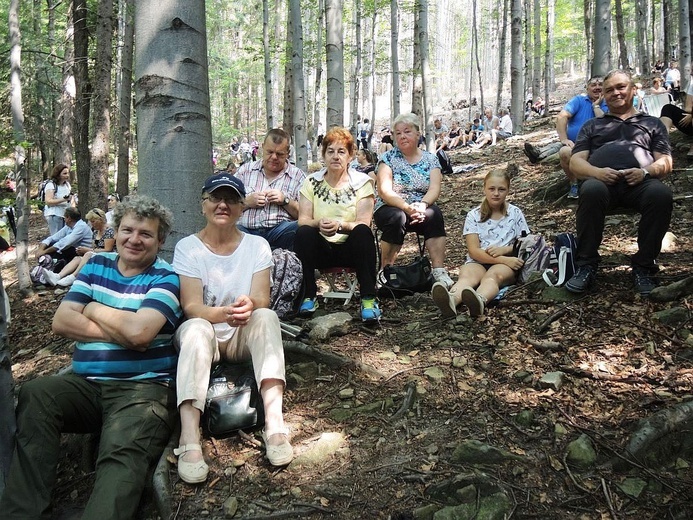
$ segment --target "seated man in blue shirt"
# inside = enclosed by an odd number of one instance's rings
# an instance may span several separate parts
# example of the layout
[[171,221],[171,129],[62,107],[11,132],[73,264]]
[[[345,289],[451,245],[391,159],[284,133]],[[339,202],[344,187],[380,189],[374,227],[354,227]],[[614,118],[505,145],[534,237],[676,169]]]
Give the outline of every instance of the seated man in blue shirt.
[[37,259],[46,254],[51,255],[54,259],[63,260],[67,263],[76,256],[76,248],[80,246],[90,248],[92,245],[93,236],[92,231],[88,224],[81,219],[81,214],[77,208],[69,207],[65,211],[64,218],[65,226],[56,233],[43,240],[39,245],[35,255]]
[[51,493],[56,482],[61,433],[100,433],[93,491],[83,514],[84,519],[131,519],[136,517],[140,499],[150,467],[158,460],[169,439],[176,422],[176,393],[174,387],[177,354],[171,340],[182,315],[179,299],[179,279],[169,264],[156,256],[172,224],[172,213],[148,196],[127,197],[115,210],[117,252],[94,255],[84,267],[60,305],[53,319],[53,332],[76,342],[72,361],[73,374],[42,377],[23,383],[19,394],[17,410],[17,438],[12,462],[0,506],[5,519],[51,518]]

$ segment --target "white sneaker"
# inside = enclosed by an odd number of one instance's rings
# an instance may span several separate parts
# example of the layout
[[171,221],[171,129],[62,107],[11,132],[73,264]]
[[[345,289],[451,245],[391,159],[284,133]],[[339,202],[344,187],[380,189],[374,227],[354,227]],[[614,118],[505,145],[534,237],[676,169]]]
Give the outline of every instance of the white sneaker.
[[56,286],[60,280],[60,275],[57,273],[51,271],[45,270],[43,276],[44,279],[46,283],[52,286]]
[[76,278],[74,275],[71,274],[59,280],[56,285],[62,287],[67,287],[71,286],[74,282]]
[[462,301],[469,309],[471,316],[476,317],[480,316],[484,314],[485,306],[485,299],[480,295],[471,287],[467,287],[462,290],[461,295]]
[[453,297],[442,283],[437,282],[432,285],[431,296],[434,302],[441,312],[444,318],[449,318],[457,315],[456,306]]
[[445,268],[432,268],[432,275],[435,281],[444,285],[446,289],[449,289],[454,283]]

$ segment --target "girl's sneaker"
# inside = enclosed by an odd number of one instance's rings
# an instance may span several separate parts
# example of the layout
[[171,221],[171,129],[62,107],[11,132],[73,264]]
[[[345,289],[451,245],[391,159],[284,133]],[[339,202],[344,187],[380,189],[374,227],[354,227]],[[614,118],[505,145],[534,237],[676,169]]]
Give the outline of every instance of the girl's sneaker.
[[361,300],[361,313],[362,321],[367,323],[372,322],[378,321],[381,317],[382,313],[377,303],[374,298],[365,298]]
[[304,316],[309,316],[313,314],[317,310],[318,306],[317,298],[305,298],[301,304],[299,310],[299,315]]
[[475,290],[470,287],[467,287],[462,290],[461,295],[462,301],[469,309],[471,316],[475,317],[480,316],[484,314],[485,306],[485,298],[478,294]]

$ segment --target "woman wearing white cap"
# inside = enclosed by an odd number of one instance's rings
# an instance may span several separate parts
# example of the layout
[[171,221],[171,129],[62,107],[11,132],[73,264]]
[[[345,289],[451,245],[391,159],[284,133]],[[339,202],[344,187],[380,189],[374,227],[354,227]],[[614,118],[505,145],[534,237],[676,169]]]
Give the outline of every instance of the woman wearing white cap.
[[178,457],[178,474],[187,483],[204,482],[209,470],[200,448],[199,427],[209,382],[211,366],[221,360],[235,362],[251,359],[265,409],[265,429],[263,433],[267,457],[273,466],[287,465],[294,456],[283,420],[282,406],[285,381],[284,355],[279,321],[275,312],[269,309],[270,289],[271,251],[266,239],[241,232],[236,225],[243,211],[243,204],[246,193],[243,183],[235,177],[225,173],[207,178],[203,188],[201,205],[207,224],[200,232],[182,239],[176,246],[172,265],[181,278],[181,305],[188,320],[177,331],[175,342],[180,351],[177,380],[177,398],[181,421],[180,445],[174,452]]

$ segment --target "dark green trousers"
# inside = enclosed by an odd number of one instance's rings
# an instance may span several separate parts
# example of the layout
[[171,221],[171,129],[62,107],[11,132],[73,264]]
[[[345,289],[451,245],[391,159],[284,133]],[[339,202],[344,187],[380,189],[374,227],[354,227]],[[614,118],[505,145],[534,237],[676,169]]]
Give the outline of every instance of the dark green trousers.
[[15,450],[4,493],[0,501],[1,516],[6,519],[31,520],[51,517],[51,494],[56,481],[56,470],[59,458],[61,433],[100,433],[95,485],[83,516],[84,520],[134,519],[150,467],[158,460],[169,439],[177,417],[175,403],[175,390],[160,384],[148,382],[116,381],[91,382],[75,375],[41,377],[24,384],[20,390],[17,411],[17,434]]

